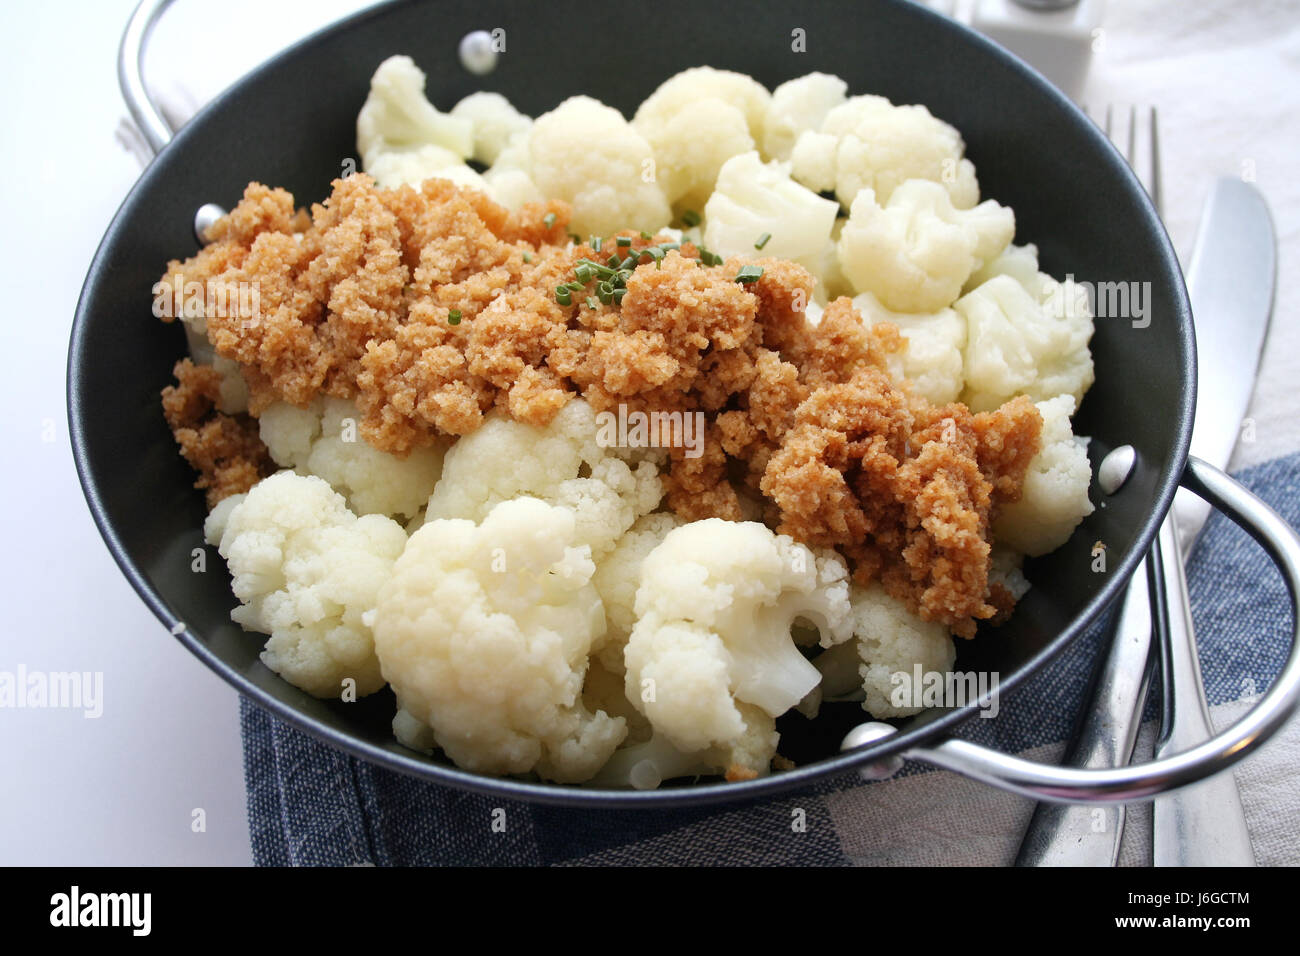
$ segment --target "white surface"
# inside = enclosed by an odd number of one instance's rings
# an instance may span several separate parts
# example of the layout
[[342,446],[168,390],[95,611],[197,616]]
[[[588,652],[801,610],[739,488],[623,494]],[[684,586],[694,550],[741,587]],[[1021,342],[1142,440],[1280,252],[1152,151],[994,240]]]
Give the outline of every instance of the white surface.
[[[0,260],[7,307],[0,323],[6,347],[17,350],[1,385],[0,445],[6,452],[0,497],[5,546],[0,552],[0,590],[10,620],[0,636],[0,670],[103,671],[105,712],[95,721],[73,711],[0,709],[0,863],[245,863],[249,861],[235,694],[170,638],[120,576],[91,522],[75,477],[65,425],[64,375],[67,335],[81,281],[101,234],[139,171],[135,158],[114,141],[123,108],[115,82],[116,44],[133,4],[130,0],[79,3],[6,5],[0,17],[10,47],[0,65],[6,96],[0,138],[13,167],[0,185],[7,228],[0,235]],[[1291,413],[1300,364],[1296,270],[1300,263],[1300,141],[1292,119],[1300,110],[1300,25],[1296,4],[1127,0],[1109,5],[1104,48],[1095,61],[1085,96],[1090,103],[1156,103],[1161,109],[1168,225],[1180,252],[1186,255],[1212,174],[1239,174],[1249,161],[1274,211],[1280,242],[1277,311],[1254,407],[1257,441],[1238,447],[1237,466],[1300,449],[1300,424]],[[320,24],[361,3],[341,0],[304,5],[227,0],[214,20],[207,0],[182,0],[160,25],[151,79],[168,90],[168,113],[184,116],[251,66],[295,38],[306,15]],[[197,37],[221,53],[202,66],[192,54]],[[191,832],[193,809],[206,811],[206,833]],[[908,859],[908,846],[894,846],[892,859]]]

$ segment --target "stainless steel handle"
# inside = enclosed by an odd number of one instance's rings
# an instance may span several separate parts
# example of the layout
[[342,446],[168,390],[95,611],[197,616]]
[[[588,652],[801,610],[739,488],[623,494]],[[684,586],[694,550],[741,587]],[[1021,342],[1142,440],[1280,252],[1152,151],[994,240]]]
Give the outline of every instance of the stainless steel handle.
[[[1280,569],[1289,592],[1293,621],[1291,650],[1284,667],[1271,688],[1252,709],[1229,728],[1190,749],[1140,765],[1105,769],[1084,769],[1044,765],[955,738],[909,748],[901,755],[951,770],[999,788],[1048,802],[1100,804],[1142,801],[1201,780],[1231,767],[1266,741],[1290,718],[1300,700],[1300,537],[1275,511],[1224,473],[1200,460],[1190,456],[1180,483],[1222,511],[1260,543]],[[849,733],[849,739],[867,739],[873,735],[863,729],[887,725],[870,724]]]
[[143,77],[143,55],[149,36],[161,15],[174,0],[141,0],[129,21],[120,43],[117,68],[119,85],[128,109],[152,152],[157,155],[172,138],[174,131],[149,96]]
[[[1090,699],[1096,705],[1087,709],[1063,764],[1072,767],[1101,768],[1127,765],[1131,760],[1155,659],[1151,652],[1153,639],[1147,568],[1145,559],[1133,576],[1109,624],[1103,645],[1110,648],[1104,657]],[[1100,806],[1075,805],[1043,802],[1037,805],[1015,861],[1016,866],[1114,866],[1118,858],[1125,819],[1123,803]]]
[[[1158,595],[1152,609],[1164,611],[1164,619],[1154,621],[1160,636],[1163,705],[1160,737],[1154,749],[1156,758],[1181,752],[1211,737],[1214,728],[1207,710],[1185,580],[1179,533],[1172,512],[1162,524],[1151,558],[1161,572],[1153,577],[1156,588],[1166,592]],[[1153,808],[1153,863],[1157,866],[1254,866],[1255,859],[1239,793],[1230,772],[1156,799]]]

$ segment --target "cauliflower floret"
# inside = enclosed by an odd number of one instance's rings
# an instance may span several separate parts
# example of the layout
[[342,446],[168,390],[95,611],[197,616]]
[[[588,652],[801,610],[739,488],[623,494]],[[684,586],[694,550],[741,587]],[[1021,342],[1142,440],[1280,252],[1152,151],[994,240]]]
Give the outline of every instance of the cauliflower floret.
[[473,159],[489,166],[496,162],[502,150],[515,138],[526,134],[532,126],[532,120],[518,111],[504,95],[495,92],[477,91],[465,97],[450,110],[452,116],[469,120],[472,124],[473,136]]
[[705,207],[704,242],[709,249],[720,255],[756,255],[756,242],[765,234],[770,237],[761,251],[762,255],[795,260],[810,268],[816,267],[829,242],[838,212],[837,204],[819,196],[790,179],[780,163],[763,164],[755,150],[728,159],[717,176],[716,188]]
[[744,74],[703,66],[684,70],[664,81],[638,108],[632,123],[652,142],[657,130],[669,124],[674,117],[691,104],[707,100],[718,100],[742,113],[750,137],[755,143],[762,142],[764,118],[772,95],[753,78]]
[[[421,170],[432,170],[463,163],[473,152],[473,125],[469,120],[440,113],[425,97],[425,75],[408,56],[393,56],[383,62],[372,76],[370,93],[357,118],[357,146],[365,170],[373,175],[382,186],[396,185],[392,180],[416,181],[405,177]],[[408,158],[394,157],[380,160],[390,154],[410,154]]]
[[998,584],[1005,588],[1014,600],[1019,601],[1030,589],[1031,585],[1022,572],[1023,554],[995,542],[991,550],[990,559],[990,568],[988,577],[990,586]]
[[543,196],[566,201],[574,208],[570,229],[581,235],[591,234],[606,236],[627,228],[655,231],[668,224],[671,215],[667,199],[655,179],[653,151],[648,141],[615,110],[587,96],[574,96],[536,120],[530,133],[508,148],[507,167],[524,171]]
[[492,191],[482,176],[463,162],[451,152],[436,145],[428,144],[414,148],[381,152],[375,155],[370,163],[366,164],[365,171],[375,179],[378,186],[384,188],[392,188],[403,185],[417,185],[430,178],[447,179],[459,185],[477,189],[492,195]]
[[1028,292],[1036,297],[1042,293],[1044,280],[1053,281],[1050,277],[1039,272],[1037,247],[1032,243],[1021,246],[1011,244],[1000,255],[994,258],[972,273],[962,292],[968,293],[997,275],[1009,275],[1025,287]]
[[856,292],[872,292],[887,308],[899,312],[932,313],[951,305],[973,271],[1002,252],[1016,231],[1013,212],[991,200],[970,209],[955,209],[942,186],[923,180],[910,180],[894,190],[885,206],[878,205],[874,191],[865,187],[853,202],[849,219],[843,230],[838,249],[840,264]]
[[337,697],[347,689],[344,680],[353,680],[357,697],[368,694],[384,686],[370,628],[363,620],[408,540],[401,526],[381,515],[357,517],[323,479],[282,471],[259,482],[247,494],[221,502],[205,524],[205,537],[226,558],[239,606],[231,612],[232,619],[246,629],[271,635],[260,657],[266,666],[294,685],[318,697]]
[[804,131],[799,138],[813,137],[801,145],[797,139],[793,153],[793,177],[818,191],[834,190],[842,205],[849,208],[863,188],[871,188],[882,203],[887,203],[895,190],[908,180],[921,179],[938,183],[946,190],[954,208],[969,209],[979,201],[979,189],[973,164],[963,157],[965,145],[956,129],[933,116],[923,105],[895,106],[882,96],[856,96],[828,110],[818,132]]
[[949,673],[955,664],[956,650],[951,635],[941,624],[923,621],[899,601],[888,595],[877,582],[865,587],[853,586],[851,594],[854,641],[834,647],[820,655],[814,662],[823,679],[822,690],[826,698],[844,696],[853,685],[856,676],[858,687],[865,694],[862,705],[874,718],[909,717],[923,709],[894,697],[900,684],[893,677],[900,672],[911,678],[918,663],[923,673]]
[[[443,465],[443,477],[429,498],[427,519],[442,518],[481,520],[500,502],[527,495],[570,508],[576,515],[578,538],[598,559],[608,553],[636,519],[655,510],[664,493],[654,458],[600,445],[596,414],[585,400],[572,399],[545,429],[515,421],[501,411],[490,414],[480,428],[458,440],[446,454]],[[579,476],[585,465],[589,475]]]
[[706,519],[675,528],[641,563],[641,583],[636,599],[637,622],[625,648],[627,696],[674,747],[687,752],[733,746],[748,730],[737,702],[751,703],[775,718],[795,705],[818,683],[819,674],[798,651],[790,634],[796,617],[817,625],[823,647],[848,639],[851,632],[846,571],[841,558],[829,552],[819,556],[785,535],[778,536],[760,523]]
[[1082,520],[1095,509],[1088,495],[1092,474],[1084,443],[1073,436],[1070,418],[1076,408],[1071,395],[1061,395],[1053,399],[1035,403],[1043,419],[1042,448],[1029,463],[1020,500],[1003,505],[994,523],[993,534],[999,544],[1031,556],[1047,554],[1065,543]]
[[[770,158],[789,160],[796,141],[802,132],[819,130],[828,112],[846,102],[847,83],[839,77],[818,72],[813,73],[788,81],[776,87],[765,113],[763,151]],[[833,188],[833,183],[827,189]]]
[[750,779],[768,775],[779,741],[779,734],[775,728],[775,719],[755,705],[738,702],[737,707],[744,726],[740,734],[725,745],[689,752],[680,750],[662,733],[654,733],[650,739],[620,748],[590,782],[597,786],[632,788],[640,790],[656,789],[663,781],[686,776],[724,776],[731,781]]
[[710,98],[688,103],[662,123],[647,127],[641,124],[636,127],[647,139],[654,151],[657,177],[669,202],[679,209],[701,210],[712,193],[721,168],[730,158],[753,150],[755,146],[743,112],[722,100]]
[[907,342],[902,357],[902,374],[912,382],[916,392],[934,404],[941,405],[956,401],[963,389],[963,353],[966,343],[966,321],[960,314],[949,307],[927,316],[888,311],[871,293],[863,293],[852,300],[868,327],[885,321],[898,327]]
[[626,736],[625,722],[602,711],[590,712],[581,699],[591,642],[605,629],[601,600],[589,580],[594,569],[587,547],[578,543],[573,512],[527,497],[496,505],[480,525],[461,519],[432,519],[414,534],[394,567],[367,622],[373,627],[380,665],[407,715],[401,720],[406,738],[427,743],[418,725],[427,725],[438,745],[462,768],[484,773],[519,774],[534,771],[546,779],[568,783],[584,781],[596,773]]
[[411,518],[425,505],[441,474],[444,445],[417,448],[403,459],[373,447],[360,436],[356,428],[361,416],[348,400],[319,396],[305,409],[277,401],[264,410],[259,420],[259,433],[273,460],[282,467],[322,478],[334,489],[344,495],[350,508],[358,514],[378,514]]
[[1036,296],[1010,274],[996,275],[954,303],[954,307],[967,321],[967,342],[964,357],[966,388],[962,399],[974,412],[992,410],[1019,393],[1039,402],[1063,394],[1072,396],[1077,407],[1094,378],[1092,357],[1088,347],[1094,328],[1085,293],[1076,286],[1072,290],[1040,273],[1041,293]]
[[654,513],[641,518],[619,538],[615,548],[599,562],[592,580],[600,595],[605,609],[607,629],[592,647],[607,670],[621,676],[626,672],[623,657],[626,642],[636,623],[635,603],[643,561],[681,521],[672,513]]

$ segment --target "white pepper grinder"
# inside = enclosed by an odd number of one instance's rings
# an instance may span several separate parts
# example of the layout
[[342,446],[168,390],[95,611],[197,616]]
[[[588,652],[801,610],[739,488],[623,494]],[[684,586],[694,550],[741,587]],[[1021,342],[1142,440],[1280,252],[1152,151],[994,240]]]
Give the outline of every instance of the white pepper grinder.
[[1094,51],[1100,49],[1103,40],[1102,25],[1106,0],[977,0],[971,15],[971,26],[1028,62],[1045,75],[1072,99],[1079,99]]

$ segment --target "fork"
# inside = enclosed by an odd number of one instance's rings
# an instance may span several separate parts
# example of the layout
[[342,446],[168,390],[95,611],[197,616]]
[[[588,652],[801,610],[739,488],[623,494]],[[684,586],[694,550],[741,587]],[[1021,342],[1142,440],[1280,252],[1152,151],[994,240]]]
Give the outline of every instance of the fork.
[[[1137,570],[1109,624],[1109,650],[1094,680],[1092,697],[1064,763],[1071,766],[1094,767],[1126,765],[1131,759],[1156,658],[1160,660],[1167,702],[1175,699],[1196,704],[1205,712],[1205,696],[1191,636],[1154,617],[1149,599],[1152,586],[1161,591],[1160,568],[1149,555]],[[1016,865],[1116,865],[1124,824],[1124,807],[1057,806],[1038,804],[1016,858]],[[1167,798],[1158,799],[1153,813],[1154,863],[1182,863],[1196,856],[1188,853],[1190,840],[1207,838],[1204,811],[1209,801],[1217,811],[1210,822],[1228,836],[1221,845],[1235,845],[1246,831],[1241,805],[1231,775],[1224,775],[1212,785],[1229,788],[1190,804]],[[1121,143],[1112,106],[1107,106],[1101,128],[1125,157],[1147,191],[1158,213],[1163,214],[1157,110],[1151,106],[1148,125],[1140,125],[1137,107],[1129,108],[1126,142]],[[1104,494],[1115,492],[1128,473],[1116,476],[1100,473],[1098,477]],[[1170,730],[1169,707],[1164,707],[1162,741]],[[1152,654],[1154,634],[1160,638],[1159,654]],[[1187,823],[1195,818],[1197,833]]]

